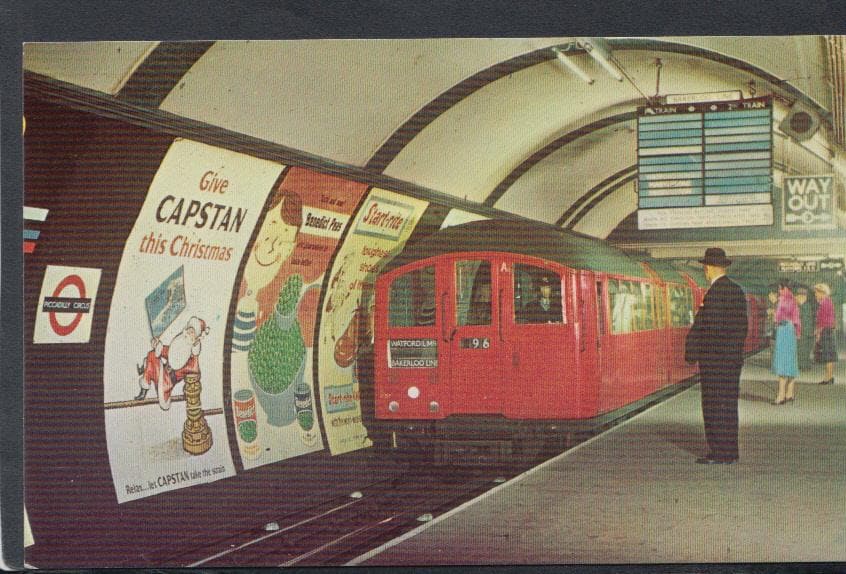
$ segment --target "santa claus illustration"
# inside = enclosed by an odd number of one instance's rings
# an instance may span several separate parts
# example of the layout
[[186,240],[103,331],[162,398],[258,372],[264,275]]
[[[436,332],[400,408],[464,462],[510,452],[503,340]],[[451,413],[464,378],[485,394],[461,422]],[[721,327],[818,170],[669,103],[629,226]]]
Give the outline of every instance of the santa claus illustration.
[[199,357],[201,349],[201,339],[210,332],[205,321],[194,316],[189,320],[182,332],[174,337],[169,345],[164,345],[157,336],[151,340],[151,349],[146,355],[143,366],[137,365],[140,391],[134,400],[143,400],[151,387],[155,387],[160,408],[167,411],[170,407],[171,394],[174,387],[190,374],[200,374]]

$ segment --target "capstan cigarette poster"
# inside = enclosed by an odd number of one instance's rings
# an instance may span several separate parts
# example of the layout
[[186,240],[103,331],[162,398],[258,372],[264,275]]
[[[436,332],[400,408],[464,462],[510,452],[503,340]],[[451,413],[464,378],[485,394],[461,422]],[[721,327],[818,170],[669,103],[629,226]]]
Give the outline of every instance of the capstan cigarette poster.
[[403,196],[380,189],[373,189],[363,203],[341,248],[336,255],[324,300],[319,339],[320,404],[330,451],[334,456],[373,445],[362,422],[357,364],[358,349],[363,339],[372,339],[373,291],[375,277],[386,263],[403,247],[427,206],[427,202]]
[[313,375],[313,348],[315,319],[325,272],[339,240],[366,189],[366,185],[298,168],[291,168],[275,191],[246,260],[239,290],[232,339],[231,370],[232,412],[242,464],[247,469],[324,449],[315,406]]
[[227,477],[235,473],[227,436],[223,399],[224,332],[238,268],[267,197],[284,166],[179,138],[171,146],[151,184],[145,200],[126,243],[116,279],[106,336],[104,364],[104,403],[108,452],[117,499],[120,503]]

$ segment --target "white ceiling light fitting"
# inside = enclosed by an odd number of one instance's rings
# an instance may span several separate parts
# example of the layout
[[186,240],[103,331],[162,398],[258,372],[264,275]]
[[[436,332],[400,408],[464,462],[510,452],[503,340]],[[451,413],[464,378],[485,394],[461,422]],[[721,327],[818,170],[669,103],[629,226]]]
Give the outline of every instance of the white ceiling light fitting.
[[615,79],[621,83],[624,79],[618,68],[611,61],[612,55],[610,50],[601,38],[580,38],[578,41],[579,45],[611,75]]
[[570,71],[588,84],[593,84],[594,80],[572,60],[568,57],[558,48],[553,48],[552,50],[555,54],[559,62],[560,62]]

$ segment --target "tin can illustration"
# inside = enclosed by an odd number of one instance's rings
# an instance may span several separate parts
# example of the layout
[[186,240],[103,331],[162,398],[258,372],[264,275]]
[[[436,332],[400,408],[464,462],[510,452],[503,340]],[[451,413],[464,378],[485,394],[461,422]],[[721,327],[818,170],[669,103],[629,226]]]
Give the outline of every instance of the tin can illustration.
[[301,428],[306,431],[310,430],[313,426],[314,422],[314,418],[312,406],[312,401],[311,388],[302,380],[295,389],[295,406],[298,422]]
[[233,397],[233,409],[237,431],[240,441],[244,444],[243,453],[249,458],[255,458],[259,453],[259,446],[257,434],[257,425],[255,395],[253,391],[248,389],[243,389],[236,392]]
[[257,424],[255,400],[255,396],[253,390],[243,389],[236,392],[233,399],[233,408],[239,436],[243,442],[248,444],[254,442],[257,438]]

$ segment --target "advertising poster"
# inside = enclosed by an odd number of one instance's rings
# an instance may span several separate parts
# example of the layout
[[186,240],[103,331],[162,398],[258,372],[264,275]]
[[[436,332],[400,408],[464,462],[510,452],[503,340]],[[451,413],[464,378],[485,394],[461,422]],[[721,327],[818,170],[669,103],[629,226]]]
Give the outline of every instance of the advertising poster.
[[114,290],[106,336],[104,366],[104,401],[107,442],[113,480],[119,503],[234,475],[223,406],[224,332],[238,268],[266,200],[284,166],[179,138],[173,143],[152,182],[143,205],[124,248]]
[[370,321],[373,309],[362,309],[362,301],[372,304],[372,292],[375,278],[381,269],[404,245],[427,206],[427,202],[403,196],[380,189],[373,189],[363,203],[335,260],[329,282],[328,291],[325,297],[319,337],[320,404],[330,451],[334,456],[373,445],[362,422],[358,379],[356,379],[356,362],[360,320]]
[[34,344],[51,343],[87,343],[90,339],[94,308],[101,273],[101,269],[47,266],[45,272],[37,310],[33,338]]
[[321,287],[328,264],[357,204],[366,190],[366,185],[291,167],[272,198],[244,267],[232,337],[231,372],[232,409],[242,463],[246,469],[324,449],[315,409],[313,374],[313,352],[314,330]]

